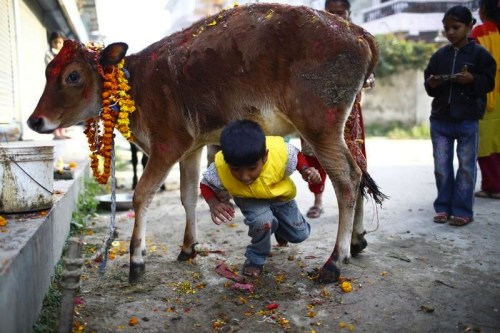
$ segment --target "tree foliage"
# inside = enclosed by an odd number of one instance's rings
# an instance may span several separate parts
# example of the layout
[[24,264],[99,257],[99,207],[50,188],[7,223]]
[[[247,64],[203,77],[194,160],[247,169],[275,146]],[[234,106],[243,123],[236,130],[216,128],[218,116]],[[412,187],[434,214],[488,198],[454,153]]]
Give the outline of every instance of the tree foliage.
[[379,50],[379,61],[375,70],[375,74],[377,78],[387,77],[404,70],[415,69],[424,69],[432,54],[436,51],[437,47],[436,44],[430,43],[423,41],[417,41],[407,40],[400,36],[391,34],[389,35],[377,35],[376,38]]

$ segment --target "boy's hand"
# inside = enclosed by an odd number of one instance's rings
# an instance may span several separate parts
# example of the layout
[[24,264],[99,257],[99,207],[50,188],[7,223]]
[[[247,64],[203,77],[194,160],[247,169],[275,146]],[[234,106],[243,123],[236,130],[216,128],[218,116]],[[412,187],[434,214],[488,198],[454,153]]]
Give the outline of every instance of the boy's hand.
[[307,167],[309,168],[306,168],[301,172],[302,178],[306,181],[311,184],[317,184],[321,182],[321,177],[318,170],[316,168],[312,167]]
[[211,216],[212,220],[215,224],[219,225],[223,223],[230,223],[234,217],[235,213],[234,209],[231,203],[227,202],[222,202],[218,200],[218,199],[214,197],[207,202],[210,208]]
[[471,84],[474,82],[474,77],[470,72],[466,71],[463,71],[454,75],[453,76],[452,81],[456,82],[460,84],[466,85]]
[[364,83],[363,88],[368,89],[372,89],[375,85],[375,78],[373,74],[371,74],[366,80]]
[[440,75],[431,75],[427,80],[428,83],[431,88],[435,88],[442,84],[444,81],[442,76]]

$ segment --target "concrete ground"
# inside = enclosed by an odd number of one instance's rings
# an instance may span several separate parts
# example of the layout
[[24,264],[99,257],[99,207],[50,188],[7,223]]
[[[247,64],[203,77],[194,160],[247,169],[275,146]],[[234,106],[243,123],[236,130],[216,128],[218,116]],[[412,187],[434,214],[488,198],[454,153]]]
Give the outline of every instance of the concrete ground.
[[[500,250],[497,239],[500,234],[500,202],[490,199],[477,199],[475,205],[475,221],[464,228],[432,223],[432,202],[436,192],[433,174],[431,145],[429,141],[369,139],[367,143],[370,173],[390,199],[379,209],[369,199],[365,203],[365,222],[369,244],[365,251],[342,268],[342,276],[352,282],[353,290],[348,293],[342,292],[338,284],[323,285],[314,280],[315,269],[321,267],[331,252],[336,236],[337,206],[331,187],[325,193],[325,212],[319,219],[311,220],[312,234],[308,241],[283,248],[274,247],[261,279],[248,281],[254,292],[234,290],[234,281],[215,272],[222,261],[230,272],[238,272],[244,259],[244,249],[249,240],[239,212],[233,226],[216,226],[211,222],[206,203],[201,200],[198,206],[198,239],[208,251],[191,262],[176,262],[184,231],[184,213],[179,201],[178,184],[178,170],[174,169],[167,181],[167,191],[158,193],[149,210],[147,240],[146,274],[141,284],[133,286],[128,285],[128,245],[133,225],[133,211],[117,212],[118,235],[111,251],[113,260],[108,261],[104,274],[97,274],[97,262],[88,259],[84,274],[76,324],[86,332],[215,332],[455,332],[500,332]],[[91,254],[104,243],[110,214],[103,210],[84,239]],[[297,202],[304,213],[312,203],[312,196],[296,173],[295,178],[299,188]],[[118,172],[118,183],[126,190],[131,182],[131,172]]]

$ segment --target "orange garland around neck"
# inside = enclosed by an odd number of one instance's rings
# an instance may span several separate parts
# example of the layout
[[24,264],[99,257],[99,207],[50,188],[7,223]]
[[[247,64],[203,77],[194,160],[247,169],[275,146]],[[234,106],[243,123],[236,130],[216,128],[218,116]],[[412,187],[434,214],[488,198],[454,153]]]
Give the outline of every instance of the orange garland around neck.
[[[127,78],[128,74],[124,68],[124,59],[116,65],[104,67],[97,62],[97,70],[103,79],[102,108],[99,116],[87,120],[84,132],[87,137],[90,150],[91,166],[95,179],[102,184],[106,184],[110,176],[114,138],[113,130],[116,127],[125,138],[132,142],[133,140],[129,125],[129,115],[136,110],[135,104],[128,92],[130,89]],[[104,47],[94,43],[86,45],[89,50],[97,53]],[[103,158],[103,169],[102,174],[99,170],[99,157]]]

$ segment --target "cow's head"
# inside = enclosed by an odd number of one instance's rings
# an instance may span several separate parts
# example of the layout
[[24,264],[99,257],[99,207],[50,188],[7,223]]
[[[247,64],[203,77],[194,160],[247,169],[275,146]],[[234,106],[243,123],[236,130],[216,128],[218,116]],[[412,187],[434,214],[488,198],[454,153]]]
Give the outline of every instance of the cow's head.
[[66,40],[63,47],[55,58],[48,65],[46,69],[46,84],[42,95],[33,113],[27,121],[29,127],[38,133],[50,133],[60,127],[68,127],[84,120],[95,117],[99,114],[101,107],[102,80],[100,66],[115,65],[123,59],[128,47],[126,43],[114,43],[103,49],[88,47],[76,41]]

